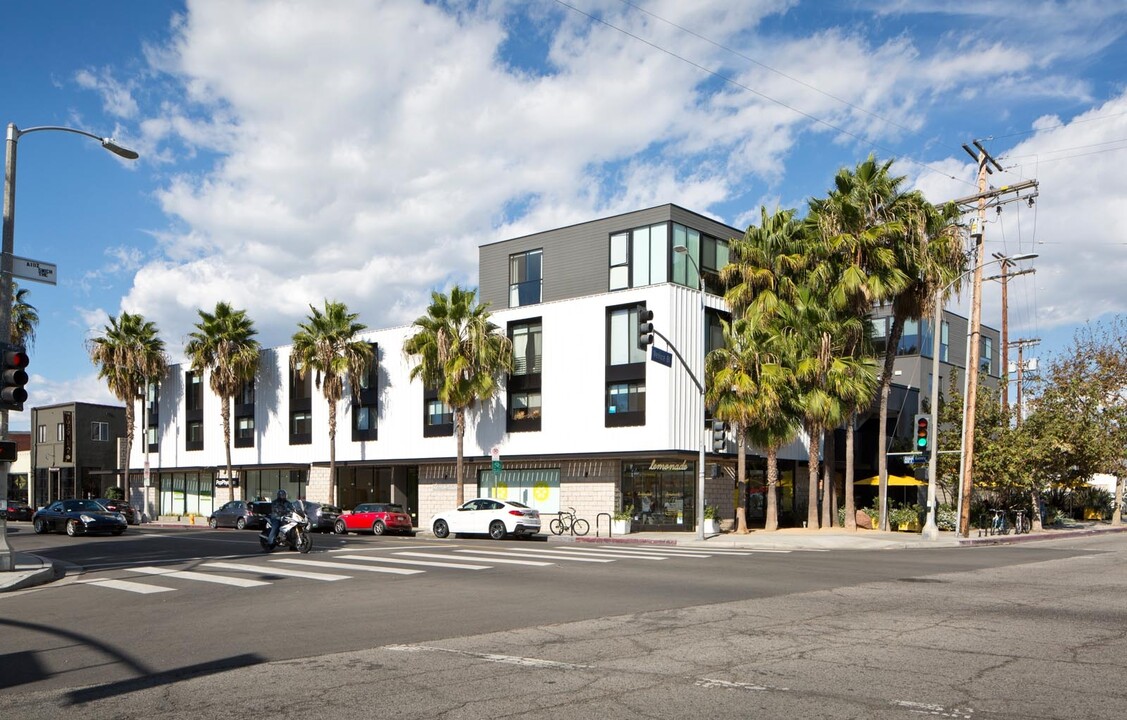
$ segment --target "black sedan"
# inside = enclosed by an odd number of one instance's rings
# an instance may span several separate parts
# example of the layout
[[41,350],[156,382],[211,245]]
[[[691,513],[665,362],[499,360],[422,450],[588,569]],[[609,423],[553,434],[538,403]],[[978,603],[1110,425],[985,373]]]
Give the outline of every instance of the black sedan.
[[6,506],[6,517],[8,521],[18,520],[26,521],[31,519],[35,511],[26,503],[14,500],[8,500]]
[[95,533],[110,533],[120,536],[127,528],[127,522],[122,514],[107,510],[104,506],[93,500],[68,499],[57,501],[35,513],[32,518],[33,531],[40,534],[52,531],[64,530],[70,536]]
[[335,524],[342,511],[339,507],[306,500],[297,500],[294,504],[301,504],[306,515],[310,521],[312,530],[316,532],[333,532]]
[[95,498],[94,501],[100,504],[109,511],[121,513],[125,518],[128,524],[133,525],[140,524],[139,516],[134,507],[122,500],[111,499],[107,498]]

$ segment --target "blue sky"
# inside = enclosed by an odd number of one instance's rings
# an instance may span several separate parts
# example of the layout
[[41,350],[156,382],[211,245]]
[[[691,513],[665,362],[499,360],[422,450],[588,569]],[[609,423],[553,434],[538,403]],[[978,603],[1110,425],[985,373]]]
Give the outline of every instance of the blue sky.
[[[826,193],[837,170],[877,153],[936,203],[974,193],[974,165],[960,146],[978,138],[1005,167],[992,184],[1038,179],[1041,191],[1034,206],[1009,204],[986,225],[986,253],[1038,253],[1036,273],[1010,282],[1010,337],[1042,339],[1041,357],[1067,343],[1077,325],[1125,311],[1127,262],[1127,14],[1121,2],[1003,2],[821,2],[681,0],[299,1],[45,0],[7,5],[0,40],[0,119],[22,128],[62,124],[113,137],[142,154],[137,162],[122,161],[83,137],[49,131],[19,140],[14,254],[58,264],[58,286],[24,283],[42,317],[32,356],[29,406],[71,401],[114,402],[87,359],[85,343],[114,313],[139,312],[158,324],[175,362],[200,309],[224,300],[249,311],[266,346],[285,344],[311,303],[342,299],[373,329],[407,324],[424,311],[431,289],[475,283],[478,245],[669,201],[743,228],[763,205],[804,208],[807,199]],[[1000,289],[987,283],[983,321],[1000,326]],[[12,415],[12,428],[27,428],[27,412]]]

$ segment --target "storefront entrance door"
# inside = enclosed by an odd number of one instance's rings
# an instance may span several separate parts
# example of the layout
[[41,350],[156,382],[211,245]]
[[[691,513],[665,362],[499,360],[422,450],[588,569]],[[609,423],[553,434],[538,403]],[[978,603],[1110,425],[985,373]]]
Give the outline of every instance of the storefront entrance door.
[[683,461],[661,462],[655,460],[648,464],[628,463],[623,465],[622,490],[622,506],[632,506],[636,530],[641,532],[664,531],[692,531],[696,529],[695,484],[696,478],[694,465]]

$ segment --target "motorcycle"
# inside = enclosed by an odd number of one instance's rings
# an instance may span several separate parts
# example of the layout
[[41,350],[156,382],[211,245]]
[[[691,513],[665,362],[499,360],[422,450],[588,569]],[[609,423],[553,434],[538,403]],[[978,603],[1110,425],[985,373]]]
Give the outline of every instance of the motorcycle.
[[259,535],[260,543],[264,552],[271,552],[274,548],[284,545],[303,554],[310,552],[312,546],[311,523],[303,511],[295,506],[282,518],[280,527],[273,543],[268,542],[269,528]]

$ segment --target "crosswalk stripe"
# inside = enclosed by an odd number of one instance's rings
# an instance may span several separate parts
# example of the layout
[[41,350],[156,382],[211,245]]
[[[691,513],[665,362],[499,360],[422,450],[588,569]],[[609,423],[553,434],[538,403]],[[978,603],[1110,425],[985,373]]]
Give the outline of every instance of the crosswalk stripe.
[[561,549],[556,552],[571,556],[577,556],[582,555],[618,559],[631,559],[664,560],[665,556],[635,555],[610,550],[588,549]]
[[637,549],[633,548],[602,547],[569,548],[564,551],[578,553],[584,552],[604,554],[613,553],[619,555],[628,555],[632,557],[684,557],[707,558],[712,556],[709,554],[698,552],[693,553],[685,552],[673,552],[666,550]]
[[361,565],[353,563],[342,563],[294,558],[278,558],[270,562],[284,563],[341,570],[355,570],[371,572],[380,572],[390,574],[407,575],[420,574],[426,571],[418,570]]
[[240,571],[268,574],[327,581],[335,581],[351,579],[351,576],[326,573],[315,573],[285,568],[271,568],[253,565],[222,562],[205,563],[205,567],[210,567]]
[[[549,566],[555,563],[528,560],[520,560],[508,558],[490,558],[487,560],[484,558],[481,560],[495,563],[525,565],[534,566]],[[412,552],[404,552],[396,554],[414,557],[422,557],[448,560],[450,556],[434,553]],[[467,552],[458,550],[457,552]]]
[[508,551],[495,551],[471,549],[455,551],[455,552],[487,555],[491,557],[496,556],[515,557],[520,556],[547,559],[563,559],[580,562],[588,562],[603,563],[614,562],[614,558],[606,558],[580,557],[568,552],[530,549],[521,548]]
[[235,578],[219,575],[180,570],[173,570],[165,568],[147,566],[129,569],[134,572],[197,581],[207,582],[242,587],[251,587],[267,585],[272,583],[262,581],[240,578]]
[[122,580],[107,579],[92,581],[86,584],[141,594],[147,594],[174,591],[174,588],[170,588]]
[[358,560],[374,562],[424,566],[471,570],[490,569],[488,565],[475,565],[458,563],[416,560],[408,560],[378,556],[342,555],[342,559]]

